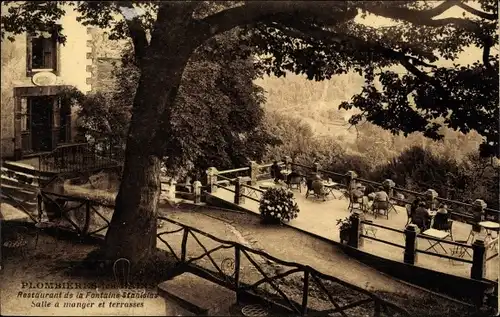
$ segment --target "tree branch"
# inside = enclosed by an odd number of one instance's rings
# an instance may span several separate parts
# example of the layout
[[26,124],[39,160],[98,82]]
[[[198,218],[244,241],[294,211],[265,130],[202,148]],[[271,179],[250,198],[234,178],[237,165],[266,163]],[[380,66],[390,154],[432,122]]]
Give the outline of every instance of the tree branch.
[[207,36],[212,36],[229,30],[235,27],[245,25],[252,24],[278,14],[288,14],[299,13],[323,19],[332,23],[336,23],[353,19],[357,16],[357,9],[348,9],[344,3],[338,2],[306,1],[250,1],[243,5],[225,10],[209,16],[199,21],[206,27]]
[[135,56],[139,66],[145,54],[148,44],[146,32],[139,18],[140,13],[139,15],[131,2],[118,2],[118,8],[124,19],[127,25],[134,47]]
[[314,40],[319,40],[325,43],[345,44],[349,44],[358,49],[365,50],[374,50],[388,57],[401,61],[410,61],[416,65],[435,68],[436,66],[427,63],[419,59],[405,55],[405,54],[383,46],[379,44],[365,41],[353,36],[333,32],[299,22],[290,20],[284,20],[283,23],[287,28],[278,23],[273,23],[269,25],[278,29],[288,36],[301,38],[314,44]]
[[460,2],[456,5],[459,7],[464,10],[481,18],[486,19],[492,21],[496,21],[498,17],[497,14],[484,12],[476,9],[465,4],[465,3]]
[[437,27],[452,24],[457,27],[476,32],[481,27],[476,23],[468,19],[456,18],[446,18],[433,20],[433,18],[443,13],[452,7],[459,4],[459,1],[445,1],[445,2],[432,9],[424,10],[416,10],[393,6],[391,6],[391,3],[385,6],[381,6],[379,3],[375,4],[371,4],[368,2],[363,7],[364,10],[376,15],[387,18],[406,21],[416,25]]

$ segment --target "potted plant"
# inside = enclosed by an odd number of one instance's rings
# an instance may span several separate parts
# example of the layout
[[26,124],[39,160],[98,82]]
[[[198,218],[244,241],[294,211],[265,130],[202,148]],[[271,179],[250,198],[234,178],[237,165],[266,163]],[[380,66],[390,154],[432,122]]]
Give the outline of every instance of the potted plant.
[[339,227],[339,231],[340,239],[341,243],[348,242],[349,238],[349,233],[352,226],[352,223],[349,217],[344,218],[346,219],[337,219],[337,226]]
[[269,224],[279,224],[290,221],[298,216],[299,209],[292,192],[284,188],[269,188],[261,197],[259,209],[262,221]]

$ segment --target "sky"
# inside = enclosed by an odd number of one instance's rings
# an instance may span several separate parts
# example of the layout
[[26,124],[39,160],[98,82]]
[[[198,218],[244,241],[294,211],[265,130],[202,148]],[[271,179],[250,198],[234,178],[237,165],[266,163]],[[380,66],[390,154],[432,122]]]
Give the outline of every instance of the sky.
[[[441,60],[433,64],[439,66],[451,66],[455,63],[467,65],[472,63],[481,59],[482,54],[482,50],[474,46],[470,47],[460,54],[458,60],[454,61]],[[397,21],[392,20],[390,19],[369,14],[364,20],[359,16],[354,20],[360,23],[372,26],[392,26],[397,25]],[[473,15],[460,8],[455,6],[449,9],[442,14],[433,19],[439,19],[453,17],[466,18],[470,18],[474,17]],[[480,5],[476,2],[468,2],[467,4],[472,7],[476,9],[481,10]],[[494,54],[496,48],[496,53],[498,53],[498,46],[494,49],[492,49],[492,54]],[[444,1],[433,1],[438,5]]]

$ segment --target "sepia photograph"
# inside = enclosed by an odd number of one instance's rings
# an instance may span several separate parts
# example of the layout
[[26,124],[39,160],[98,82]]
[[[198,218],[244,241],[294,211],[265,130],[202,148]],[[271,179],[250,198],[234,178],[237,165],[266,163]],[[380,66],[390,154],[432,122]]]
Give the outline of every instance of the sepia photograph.
[[1,63],[0,316],[204,316],[479,317],[498,316],[500,205],[499,4],[497,0],[389,1],[1,1]]

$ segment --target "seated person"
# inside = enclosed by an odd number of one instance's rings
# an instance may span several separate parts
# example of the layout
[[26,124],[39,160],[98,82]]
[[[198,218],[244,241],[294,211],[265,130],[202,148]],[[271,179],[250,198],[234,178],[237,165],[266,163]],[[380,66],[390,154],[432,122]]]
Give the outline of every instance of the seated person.
[[289,184],[293,181],[294,184],[298,182],[302,177],[302,175],[295,171],[293,171],[288,175],[287,176],[287,183]]
[[389,207],[389,197],[387,193],[380,188],[379,189],[376,193],[375,191],[374,201],[372,207],[373,210],[387,210]]
[[275,183],[277,183],[280,181],[278,180],[283,180],[284,178],[281,172],[281,167],[279,166],[277,161],[274,161],[272,166],[271,167],[271,177],[274,178]]
[[447,209],[446,205],[441,204],[434,218],[434,221],[432,226],[434,229],[441,230],[451,230],[451,220],[448,219],[450,215]]
[[[308,176],[306,181],[307,189],[308,192],[312,190],[313,190],[313,182],[317,180],[321,181],[321,176],[315,173],[310,173]],[[307,197],[307,194],[306,195]]]
[[354,199],[361,199],[364,195],[364,191],[361,189],[363,188],[362,184],[358,183],[355,186],[355,187],[351,192]]
[[427,208],[425,202],[421,201],[418,206],[415,210],[415,211],[412,218],[412,223],[418,226],[421,231],[422,232],[428,229],[430,225],[431,219]]
[[443,204],[440,204],[438,209],[437,212],[437,213],[442,214],[448,214],[447,205]]
[[419,197],[415,198],[411,204],[410,211],[411,209],[411,215],[412,217],[415,213],[416,208],[417,209],[420,204],[420,202],[423,200]]
[[323,182],[320,178],[313,180],[311,185],[314,192],[318,197],[324,197],[325,195],[324,187]]

